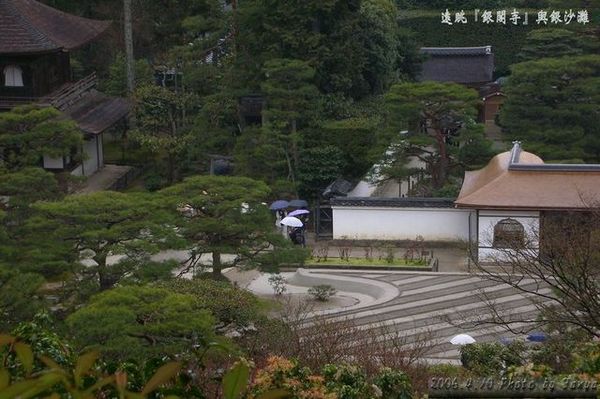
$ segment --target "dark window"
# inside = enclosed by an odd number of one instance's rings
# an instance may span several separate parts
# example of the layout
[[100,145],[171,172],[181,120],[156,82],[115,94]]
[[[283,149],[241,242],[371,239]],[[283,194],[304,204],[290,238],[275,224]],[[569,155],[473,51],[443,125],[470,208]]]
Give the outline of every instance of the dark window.
[[525,243],[525,233],[523,225],[514,219],[508,218],[498,222],[494,228],[493,247],[500,248],[522,248]]

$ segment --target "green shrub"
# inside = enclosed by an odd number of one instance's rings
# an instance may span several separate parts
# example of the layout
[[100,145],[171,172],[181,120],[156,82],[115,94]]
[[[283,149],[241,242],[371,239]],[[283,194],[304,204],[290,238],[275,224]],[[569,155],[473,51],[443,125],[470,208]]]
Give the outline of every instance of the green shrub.
[[251,293],[242,289],[234,287],[230,283],[206,279],[196,279],[192,280],[180,279],[175,280],[163,283],[160,286],[181,294],[188,294],[193,296],[199,300],[203,307],[207,309],[214,315],[218,322],[226,324],[234,324],[240,326],[245,326],[252,322],[262,318],[263,312],[267,307],[267,304]]
[[341,365],[329,364],[323,367],[323,376],[325,379],[325,385],[329,391],[337,393],[339,399],[369,399],[374,397],[373,386],[369,384],[366,376],[363,370],[356,366],[350,365]]
[[483,375],[488,376],[495,375],[511,366],[520,366],[523,362],[523,358],[522,354],[525,348],[524,342],[516,341],[508,345],[503,345],[497,342],[487,343],[478,343],[461,346],[461,361],[463,366],[467,369],[479,375]]
[[144,177],[144,185],[145,189],[151,192],[156,191],[164,187],[165,185],[165,180],[162,176],[157,173],[153,172],[150,173]]
[[412,396],[412,388],[411,383],[408,377],[404,372],[397,370],[393,370],[389,368],[383,368],[375,378],[374,383],[381,391],[381,399],[410,399]]
[[573,365],[576,371],[579,372],[594,375],[600,373],[600,342],[590,342],[583,345],[574,352],[574,361]]
[[337,291],[335,288],[330,285],[317,285],[309,288],[308,293],[314,297],[318,301],[324,302],[328,301],[330,297],[335,295]]
[[275,275],[270,276],[268,280],[269,283],[272,287],[276,295],[280,296],[281,295],[288,289],[286,287],[287,281],[284,277],[279,274],[275,274]]

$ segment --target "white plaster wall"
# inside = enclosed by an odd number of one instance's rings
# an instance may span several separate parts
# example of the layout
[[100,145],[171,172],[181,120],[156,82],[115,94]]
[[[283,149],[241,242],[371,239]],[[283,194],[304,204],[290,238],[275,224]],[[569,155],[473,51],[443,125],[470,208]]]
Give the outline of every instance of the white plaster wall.
[[369,207],[333,207],[333,239],[340,239],[401,240],[414,240],[417,235],[422,235],[426,241],[467,241],[469,237],[469,214],[474,211],[460,209],[438,208],[401,208]]
[[[387,198],[400,197],[405,197],[410,189],[409,185],[416,184],[419,180],[415,177],[411,177],[401,182],[393,181],[387,181],[380,185],[372,184],[366,175],[347,195],[349,197],[383,197]],[[425,170],[426,164],[417,157],[410,157],[405,167]],[[374,181],[381,178],[379,171],[381,167],[379,164],[374,164],[370,173],[373,174]],[[388,154],[391,154],[392,149],[388,149]],[[431,147],[426,147],[430,150],[435,150]]]
[[478,225],[479,257],[479,261],[488,261],[502,259],[502,255],[506,253],[506,250],[499,250],[492,248],[494,226],[503,219],[510,218],[515,220],[522,224],[524,228],[526,236],[526,240],[529,244],[528,248],[534,249],[538,249],[539,223],[540,211],[502,211],[486,210],[484,211],[479,211]]
[[78,165],[75,169],[72,170],[71,175],[76,176],[83,176],[83,174],[82,165]]
[[366,180],[362,180],[346,195],[349,197],[370,197],[372,193],[376,190],[377,186],[370,183]]
[[63,169],[64,167],[63,158],[61,157],[55,158],[49,157],[51,156],[44,155],[43,158],[43,167],[46,169]]
[[84,141],[83,146],[84,162],[83,160],[84,172],[85,176],[90,176],[98,170],[98,164],[97,141],[97,136],[95,136],[91,139]]
[[405,180],[399,181],[388,181],[379,186],[372,194],[373,197],[394,198],[404,197],[408,197],[408,192],[414,184],[418,183],[418,179],[414,177],[410,177]]

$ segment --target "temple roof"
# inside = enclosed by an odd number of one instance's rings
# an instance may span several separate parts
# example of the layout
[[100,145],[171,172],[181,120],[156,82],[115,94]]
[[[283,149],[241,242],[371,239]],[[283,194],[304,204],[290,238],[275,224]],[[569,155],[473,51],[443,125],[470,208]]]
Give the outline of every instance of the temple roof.
[[127,116],[132,107],[131,103],[127,99],[116,97],[111,97],[92,89],[75,104],[63,110],[70,118],[74,120],[82,131],[88,134],[100,134],[113,126],[120,120]]
[[594,164],[547,164],[540,158],[534,154],[522,151],[519,143],[515,143],[513,150],[496,155],[482,170],[465,172],[465,178],[459,195],[455,203],[459,207],[482,209],[521,209],[540,210],[544,209],[565,210],[572,209],[579,210],[596,207],[600,199],[600,165]]
[[421,53],[427,56],[423,64],[420,80],[424,81],[429,80],[443,82],[452,82],[466,84],[479,84],[493,81],[494,57],[490,46],[483,46],[481,47],[424,47],[420,49]]
[[401,208],[453,208],[453,200],[448,198],[433,198],[411,197],[394,197],[390,198],[386,197],[339,197],[330,199],[330,204],[334,207],[378,207]]
[[50,52],[63,49],[72,50],[84,45],[97,37],[109,27],[111,22],[88,19],[68,14],[45,5],[33,0],[0,0],[0,54],[30,54]]

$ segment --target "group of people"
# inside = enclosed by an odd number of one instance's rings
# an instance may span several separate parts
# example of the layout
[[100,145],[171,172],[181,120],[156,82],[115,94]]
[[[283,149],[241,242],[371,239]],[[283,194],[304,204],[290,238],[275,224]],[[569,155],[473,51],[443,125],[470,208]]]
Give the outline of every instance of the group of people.
[[276,213],[276,225],[280,230],[284,236],[288,238],[295,244],[304,247],[306,246],[306,228],[305,228],[308,218],[307,214],[295,216],[297,218],[304,224],[300,227],[293,227],[282,225],[281,222],[287,215],[287,212],[284,210],[277,210]]

